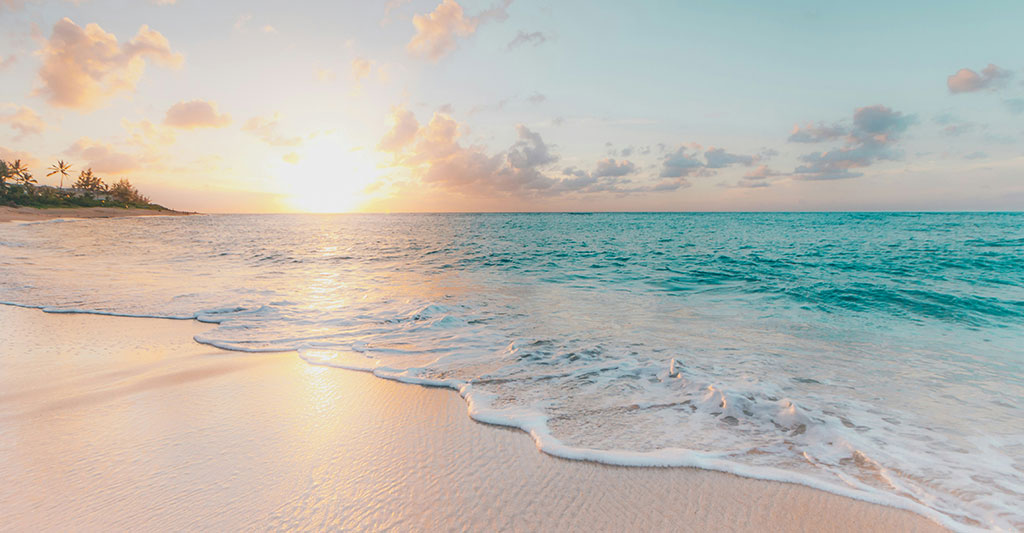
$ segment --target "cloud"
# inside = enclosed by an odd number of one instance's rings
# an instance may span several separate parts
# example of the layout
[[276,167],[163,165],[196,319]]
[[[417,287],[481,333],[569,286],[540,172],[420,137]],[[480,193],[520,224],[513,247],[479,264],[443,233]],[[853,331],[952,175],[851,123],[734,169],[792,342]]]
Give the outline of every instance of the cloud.
[[246,122],[242,129],[254,135],[262,141],[271,146],[279,146],[288,147],[301,145],[303,141],[303,137],[295,136],[290,137],[282,135],[279,131],[279,115],[275,113],[272,117],[253,117]]
[[418,122],[413,113],[401,107],[397,107],[392,110],[393,127],[381,140],[377,146],[378,150],[386,152],[398,152],[411,143],[416,137],[420,127]]
[[261,30],[264,33],[271,34],[275,34],[279,33],[278,31],[274,26],[267,24],[262,27]]
[[780,174],[772,170],[766,165],[759,165],[759,166],[745,174],[742,178],[749,180],[764,180],[768,178],[781,175]]
[[842,137],[848,134],[848,129],[840,125],[831,125],[807,123],[803,128],[795,124],[788,141],[790,142],[807,143],[814,143],[834,140]]
[[15,63],[17,56],[9,55],[7,56],[0,56],[0,71],[11,65]]
[[980,91],[984,89],[995,89],[1004,85],[1012,75],[1010,72],[993,64],[990,64],[983,69],[980,74],[968,68],[964,68],[947,78],[947,86],[950,92],[954,94]]
[[547,97],[543,94],[538,92],[534,92],[534,93],[527,97],[526,100],[528,102],[535,105],[539,105],[547,100]]
[[351,71],[353,79],[358,83],[364,78],[369,76],[372,72],[373,66],[373,62],[363,58],[357,58],[352,60],[351,65]]
[[760,156],[741,155],[728,153],[723,148],[711,148],[704,153],[706,161],[706,167],[712,169],[724,168],[736,164],[747,166],[751,166],[755,162],[759,160]]
[[591,175],[595,177],[622,177],[636,172],[637,168],[635,164],[627,160],[616,161],[614,158],[609,158],[598,161],[595,171]]
[[176,137],[173,129],[160,125],[156,125],[149,121],[142,121],[135,123],[126,120],[122,120],[122,127],[128,132],[129,136],[128,143],[148,150],[153,148],[172,145],[176,142]]
[[988,158],[989,157],[987,153],[978,151],[965,155],[964,158],[969,160],[980,159]]
[[300,156],[295,152],[290,152],[282,156],[282,160],[287,163],[294,165],[298,164],[300,160]]
[[36,112],[27,106],[20,106],[13,104],[0,105],[0,124],[6,124],[14,130],[18,131],[18,139],[31,135],[42,133],[46,128],[46,124]]
[[633,185],[625,176],[636,171],[635,165],[628,161],[605,160],[598,162],[595,171],[590,173],[570,167],[559,173],[552,173],[552,167],[560,160],[552,145],[547,144],[539,133],[521,124],[516,126],[516,140],[508,149],[492,154],[481,146],[465,146],[460,142],[464,127],[451,117],[442,113],[435,113],[428,124],[420,125],[411,112],[399,107],[392,111],[393,127],[381,140],[377,148],[393,156],[392,166],[406,168],[420,183],[456,194],[467,196],[535,198],[572,194],[587,194],[599,192],[611,192],[623,194],[675,189],[685,185],[679,180],[662,181],[653,185]]
[[143,75],[147,59],[168,68],[178,68],[183,62],[183,56],[172,51],[166,37],[144,25],[130,42],[120,44],[115,35],[106,32],[96,24],[89,24],[83,29],[66,17],[55,23],[52,35],[38,52],[43,63],[38,73],[41,85],[34,93],[44,96],[52,105],[79,110],[90,110],[100,107],[110,98],[120,92],[133,91]]
[[702,162],[697,159],[697,153],[688,153],[689,149],[684,146],[680,146],[676,151],[671,153],[664,157],[661,170],[659,176],[663,178],[677,178],[689,176],[701,170],[704,166]]
[[37,166],[40,161],[27,152],[19,151],[0,146],[0,160],[7,161],[21,160],[26,166],[31,167]]
[[905,115],[882,105],[875,105],[856,109],[853,116],[853,123],[848,132],[843,146],[832,150],[807,154],[800,157],[803,164],[794,169],[794,175],[800,179],[811,180],[825,180],[855,178],[864,175],[855,169],[865,168],[878,161],[898,159],[901,155],[894,147],[902,134],[915,121],[915,117]]
[[528,33],[520,30],[515,37],[508,43],[507,48],[509,50],[525,45],[530,44],[528,45],[538,46],[546,42],[547,38],[545,34],[539,31]]
[[[679,146],[676,150],[665,155],[662,159],[661,169],[659,175],[664,178],[679,178],[695,176],[710,176],[715,174],[717,170],[734,165],[750,166],[762,159],[761,155],[745,155],[729,153],[725,149],[712,147],[702,152],[700,145],[693,144]],[[699,159],[702,154],[704,160]]]
[[0,0],[0,11],[3,11],[5,9],[12,11],[18,10],[25,6],[25,0]]
[[415,15],[412,20],[416,33],[407,45],[407,49],[412,55],[424,58],[435,62],[452,51],[457,47],[457,37],[467,37],[475,33],[480,25],[491,20],[503,21],[507,18],[506,10],[512,0],[504,0],[490,9],[475,16],[466,16],[461,6],[454,0],[443,0],[432,13]]
[[481,104],[473,106],[469,111],[469,115],[474,115],[481,112],[492,111],[502,111],[509,102],[509,98],[504,98],[493,104]]
[[883,105],[875,105],[856,109],[853,118],[854,126],[852,134],[853,138],[867,143],[869,138],[879,142],[888,142],[890,137],[895,137],[903,133],[916,120],[911,116],[904,116],[901,112],[897,112]]
[[558,157],[551,153],[549,146],[544,143],[539,133],[532,131],[520,123],[516,128],[519,139],[510,149],[507,156],[509,164],[515,169],[530,169],[544,166],[557,161]]
[[771,186],[776,179],[786,175],[775,171],[766,165],[762,164],[745,174],[734,186],[740,188],[763,188]]
[[81,166],[85,168],[93,168],[97,173],[120,174],[142,168],[142,160],[137,156],[121,152],[109,144],[86,138],[81,138],[65,151],[68,155],[86,160],[87,164]]
[[229,125],[232,121],[228,114],[218,114],[216,103],[199,100],[176,103],[168,109],[163,123],[168,126],[184,129],[219,128]]

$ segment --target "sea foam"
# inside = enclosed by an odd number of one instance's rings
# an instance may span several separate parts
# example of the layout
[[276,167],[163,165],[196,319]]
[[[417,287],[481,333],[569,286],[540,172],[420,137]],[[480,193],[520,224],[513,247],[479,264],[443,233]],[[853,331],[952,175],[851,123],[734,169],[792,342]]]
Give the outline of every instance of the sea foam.
[[0,301],[56,312],[190,319],[217,325],[194,340],[239,352],[295,351],[311,364],[366,371],[383,378],[456,390],[466,399],[469,415],[478,421],[518,428],[530,434],[541,451],[560,457],[628,466],[689,466],[800,484],[921,513],[954,530],[1024,528],[1024,410],[1024,350],[1024,216],[1012,214],[709,214],[603,214],[586,217],[557,215],[221,216],[97,221],[0,227]]

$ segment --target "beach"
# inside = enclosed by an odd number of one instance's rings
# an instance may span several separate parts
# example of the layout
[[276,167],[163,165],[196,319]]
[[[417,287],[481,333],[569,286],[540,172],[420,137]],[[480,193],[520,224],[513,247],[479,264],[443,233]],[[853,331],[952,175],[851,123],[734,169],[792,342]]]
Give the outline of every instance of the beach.
[[309,365],[292,352],[253,354],[223,351],[193,342],[191,337],[211,328],[198,322],[49,313],[0,305],[0,356],[5,371],[0,378],[0,510],[5,515],[0,530],[190,530],[315,529],[526,530],[939,531],[939,525],[909,512],[853,500],[798,485],[741,478],[729,474],[685,468],[628,468],[554,458],[539,452],[524,432],[476,423],[467,416],[465,402],[454,391],[395,383],[363,373]]
[[41,221],[57,219],[84,219],[147,216],[181,216],[190,214],[166,209],[121,208],[107,207],[46,208],[45,208],[0,206],[0,222],[28,221]]

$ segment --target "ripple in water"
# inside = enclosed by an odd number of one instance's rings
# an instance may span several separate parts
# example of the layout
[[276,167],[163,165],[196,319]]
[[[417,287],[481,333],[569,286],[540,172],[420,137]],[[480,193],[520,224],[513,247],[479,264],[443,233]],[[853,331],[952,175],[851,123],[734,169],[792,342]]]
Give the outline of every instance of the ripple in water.
[[459,389],[477,420],[523,427],[549,454],[628,465],[689,465],[794,482],[917,511],[954,528],[1024,528],[1024,371],[1024,216],[1015,214],[539,214],[535,215],[462,215],[226,216],[110,220],[0,226],[0,301],[58,312],[87,312],[197,319],[220,325],[195,340],[235,351],[297,351],[310,363],[368,370],[382,377]]

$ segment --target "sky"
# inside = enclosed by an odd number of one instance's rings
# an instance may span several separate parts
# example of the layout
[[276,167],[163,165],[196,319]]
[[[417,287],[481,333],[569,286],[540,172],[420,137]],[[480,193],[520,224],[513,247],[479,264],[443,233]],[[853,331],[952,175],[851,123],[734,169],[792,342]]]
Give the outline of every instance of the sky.
[[0,0],[0,160],[23,159],[41,184],[58,185],[45,169],[59,158],[72,162],[72,176],[89,167],[109,184],[126,177],[154,201],[173,208],[205,212],[1008,210],[1024,209],[1024,3],[1018,1],[960,2],[660,2],[472,0],[303,1],[93,0]]

